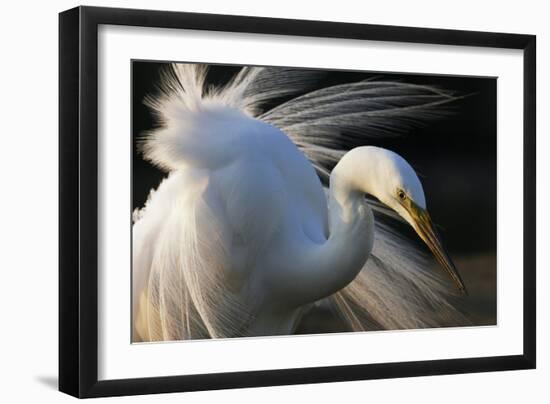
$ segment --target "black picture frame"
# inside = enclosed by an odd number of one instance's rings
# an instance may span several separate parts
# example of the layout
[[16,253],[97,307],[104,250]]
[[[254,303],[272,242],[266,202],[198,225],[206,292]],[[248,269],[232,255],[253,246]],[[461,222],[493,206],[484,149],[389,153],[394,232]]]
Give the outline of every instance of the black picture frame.
[[[282,385],[494,371],[536,368],[536,230],[535,173],[536,141],[535,132],[536,110],[536,36],[527,35],[313,21],[158,11],[87,7],[78,7],[59,14],[59,322],[59,390],[77,397],[95,397]],[[518,49],[523,50],[524,70],[523,111],[524,169],[523,316],[523,355],[506,356],[290,369],[98,381],[98,375],[98,137],[98,28],[100,24],[285,35],[447,45]]]

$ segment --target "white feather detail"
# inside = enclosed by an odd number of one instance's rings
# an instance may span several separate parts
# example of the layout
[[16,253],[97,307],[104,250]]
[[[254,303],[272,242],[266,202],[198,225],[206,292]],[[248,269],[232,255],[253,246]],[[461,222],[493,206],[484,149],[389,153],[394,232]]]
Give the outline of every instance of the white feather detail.
[[204,196],[208,191],[208,174],[199,170],[180,171],[170,175],[150,197],[138,221],[134,225],[134,244],[133,265],[142,267],[134,269],[134,314],[136,321],[134,325],[134,341],[159,341],[237,336],[242,336],[246,331],[246,325],[252,315],[241,299],[238,289],[233,288],[235,275],[227,266],[229,260],[230,236],[219,222],[225,218],[219,216],[220,210],[208,205],[216,198]]

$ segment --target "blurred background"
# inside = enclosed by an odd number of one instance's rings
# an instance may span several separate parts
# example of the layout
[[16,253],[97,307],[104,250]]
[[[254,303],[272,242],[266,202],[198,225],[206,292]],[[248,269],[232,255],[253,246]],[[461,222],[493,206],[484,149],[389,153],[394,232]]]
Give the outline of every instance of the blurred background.
[[[458,96],[466,96],[448,105],[449,114],[443,118],[410,130],[406,135],[392,138],[369,140],[370,144],[393,150],[405,158],[414,168],[422,181],[430,213],[469,291],[469,296],[456,298],[458,306],[474,325],[496,325],[497,308],[496,301],[496,115],[496,78],[488,78],[395,74],[372,72],[329,71],[324,79],[319,81],[318,88],[331,85],[373,78],[436,86],[449,91]],[[144,61],[133,61],[132,66],[133,105],[132,110],[133,162],[132,197],[132,210],[143,206],[151,189],[155,189],[166,174],[144,160],[137,147],[137,140],[146,131],[158,126],[150,111],[143,103],[144,96],[158,92],[159,73],[168,64]],[[343,324],[329,312],[322,309],[316,309],[304,318],[299,328],[298,333],[313,333],[345,331]],[[208,84],[223,84],[239,70],[239,66],[212,65],[207,78]],[[427,250],[410,227],[397,223],[401,232],[408,235],[422,249]],[[286,100],[282,99],[271,105],[265,105],[266,110]],[[438,265],[434,263],[434,271],[442,271]]]

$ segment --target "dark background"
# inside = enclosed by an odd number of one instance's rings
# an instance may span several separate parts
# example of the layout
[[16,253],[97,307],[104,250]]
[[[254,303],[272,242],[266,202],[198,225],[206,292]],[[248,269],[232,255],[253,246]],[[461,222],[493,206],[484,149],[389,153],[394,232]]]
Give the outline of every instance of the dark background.
[[[458,95],[468,95],[449,105],[451,112],[444,118],[410,130],[405,136],[381,139],[369,139],[367,143],[395,151],[406,159],[418,173],[423,185],[430,214],[436,223],[448,249],[464,279],[471,295],[460,300],[460,306],[474,324],[481,325],[496,324],[496,99],[496,79],[467,77],[395,74],[368,72],[328,71],[325,79],[319,81],[319,87],[371,78],[437,86]],[[165,174],[143,159],[138,150],[136,139],[145,131],[158,126],[151,113],[143,103],[145,95],[158,93],[159,71],[166,67],[166,63],[134,61],[132,65],[133,100],[132,112],[133,160],[133,209],[142,207],[150,190],[156,188]],[[335,319],[327,319],[327,313],[313,313],[302,325],[301,332],[323,332],[340,329]],[[209,84],[223,84],[239,70],[239,66],[212,65],[207,78]],[[403,225],[401,230],[418,242],[418,238],[409,226]]]

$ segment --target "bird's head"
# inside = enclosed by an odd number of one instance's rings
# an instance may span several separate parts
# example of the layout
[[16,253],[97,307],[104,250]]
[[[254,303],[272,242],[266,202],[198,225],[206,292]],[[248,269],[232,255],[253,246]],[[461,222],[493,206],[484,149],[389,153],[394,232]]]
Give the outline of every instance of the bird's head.
[[426,201],[422,185],[417,175],[408,162],[396,153],[385,149],[369,146],[355,148],[346,154],[343,159],[353,160],[355,168],[352,174],[356,180],[352,182],[359,191],[373,196],[393,210],[407,222],[411,225],[418,235],[429,248],[437,260],[447,272],[459,290],[466,295],[466,288],[459,273],[444,246],[440,237],[436,231],[427,209]]

